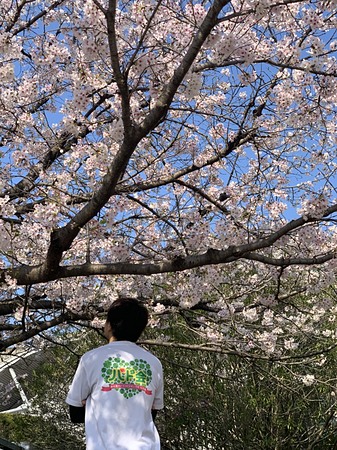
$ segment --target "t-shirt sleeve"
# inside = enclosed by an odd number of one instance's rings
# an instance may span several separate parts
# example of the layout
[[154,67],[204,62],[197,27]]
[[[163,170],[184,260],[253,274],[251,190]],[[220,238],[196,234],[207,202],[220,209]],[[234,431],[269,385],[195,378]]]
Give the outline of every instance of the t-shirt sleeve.
[[83,406],[82,404],[82,400],[86,400],[90,393],[90,387],[88,381],[84,363],[82,357],[77,369],[71,385],[68,394],[66,398],[66,403],[72,406],[79,407]]
[[164,405],[163,395],[164,387],[163,374],[163,370],[161,365],[160,363],[160,368],[158,372],[158,386],[155,393],[155,397],[153,402],[152,409],[157,410],[163,409]]

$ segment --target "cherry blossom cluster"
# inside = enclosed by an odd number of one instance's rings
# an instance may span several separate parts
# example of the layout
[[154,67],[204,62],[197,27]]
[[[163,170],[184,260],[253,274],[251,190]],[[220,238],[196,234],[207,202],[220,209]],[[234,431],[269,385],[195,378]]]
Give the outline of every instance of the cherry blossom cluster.
[[[33,2],[20,13],[13,2],[2,2],[0,10],[7,13],[0,35],[0,130],[1,158],[0,239],[1,269],[43,266],[55,231],[69,223],[103,196],[100,190],[111,173],[118,173],[103,207],[80,231],[62,257],[61,266],[118,265],[121,274],[39,282],[31,287],[32,295],[45,295],[51,299],[64,299],[64,308],[77,314],[91,312],[94,326],[101,326],[97,314],[106,309],[110,301],[122,294],[145,298],[153,310],[153,324],[165,331],[165,316],[180,311],[191,315],[206,339],[245,352],[282,356],[298,352],[308,336],[316,338],[322,348],[335,342],[336,299],[332,288],[336,279],[335,259],[316,266],[314,258],[335,253],[337,232],[335,222],[337,160],[336,95],[336,42],[330,30],[336,26],[333,3],[316,5],[309,2],[234,1],[226,4],[202,42],[197,41],[207,25],[210,3],[140,0],[124,3],[114,16],[116,47],[110,48],[106,16],[94,1],[71,1],[50,9],[46,2]],[[214,264],[181,271],[178,263],[205,255],[210,250],[231,254],[225,264]],[[159,268],[172,261],[178,272],[154,274],[150,276],[122,274],[126,264]],[[23,291],[9,275],[0,294],[3,301]],[[21,303],[15,313],[1,320],[7,325],[19,323],[23,312]],[[122,151],[130,153],[124,172],[118,167]],[[30,326],[40,321],[42,312],[29,311]],[[308,385],[315,382],[310,374],[301,374],[298,379]],[[296,229],[290,227],[296,219],[303,221]],[[188,59],[195,48],[199,49],[192,62]]]

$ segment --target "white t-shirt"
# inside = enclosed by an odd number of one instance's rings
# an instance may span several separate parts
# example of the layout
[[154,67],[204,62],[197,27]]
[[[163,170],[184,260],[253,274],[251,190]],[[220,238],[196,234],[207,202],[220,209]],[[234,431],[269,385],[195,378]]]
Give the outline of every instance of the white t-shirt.
[[82,356],[67,397],[66,402],[70,405],[77,407],[82,407],[82,400],[86,400],[85,425],[87,450],[160,450],[159,436],[151,415],[151,409],[163,409],[163,376],[161,363],[154,355],[129,341],[115,341],[86,353]]

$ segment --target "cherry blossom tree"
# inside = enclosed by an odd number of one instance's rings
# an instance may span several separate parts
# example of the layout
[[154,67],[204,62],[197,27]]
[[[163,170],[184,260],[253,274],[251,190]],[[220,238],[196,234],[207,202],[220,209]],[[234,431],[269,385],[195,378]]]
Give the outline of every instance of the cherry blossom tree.
[[[337,89],[337,35],[336,2],[330,0],[214,0],[210,1],[140,0],[127,1],[105,0],[2,0],[0,7],[0,127],[1,161],[0,272],[1,276],[0,309],[1,350],[45,332],[52,327],[78,323],[95,325],[110,302],[119,295],[137,296],[150,306],[153,326],[164,328],[168,317],[177,315],[208,342],[205,349],[249,356],[282,359],[299,352],[318,359],[335,344],[336,293],[334,286],[336,273]],[[163,345],[174,346],[178,343],[163,341]]]

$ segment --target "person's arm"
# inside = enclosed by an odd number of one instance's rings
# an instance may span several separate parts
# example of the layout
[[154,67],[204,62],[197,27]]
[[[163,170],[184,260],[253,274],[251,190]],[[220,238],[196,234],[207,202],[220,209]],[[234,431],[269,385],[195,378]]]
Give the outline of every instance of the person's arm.
[[152,417],[153,421],[155,421],[158,411],[159,410],[152,409],[151,412]]
[[164,405],[163,396],[163,372],[161,363],[158,361],[159,365],[158,367],[158,371],[156,375],[157,377],[157,387],[154,394],[154,399],[151,412],[153,421],[155,421],[158,411],[159,410],[163,409]]
[[85,401],[90,393],[90,387],[88,383],[86,374],[85,369],[82,358],[78,366],[72,383],[69,390],[66,400],[69,406],[70,419],[72,423],[85,423]]
[[85,406],[79,407],[69,405],[69,410],[70,418],[72,423],[85,423]]

